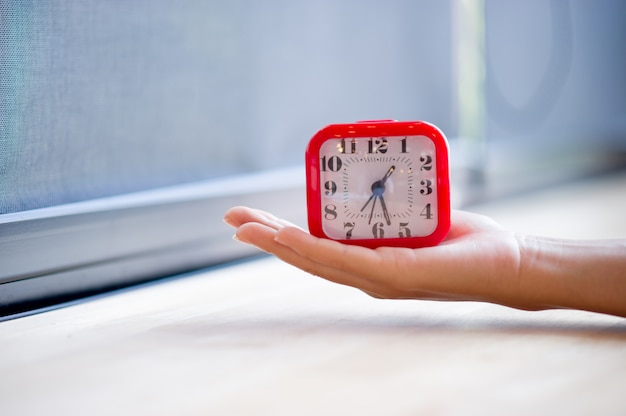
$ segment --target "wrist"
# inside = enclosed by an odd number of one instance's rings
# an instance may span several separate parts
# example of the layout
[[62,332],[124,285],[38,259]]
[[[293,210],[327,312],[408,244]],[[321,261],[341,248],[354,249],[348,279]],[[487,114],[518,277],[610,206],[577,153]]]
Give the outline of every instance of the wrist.
[[626,316],[626,292],[624,281],[626,277],[626,246],[624,241],[613,240],[579,241],[546,238],[520,234],[516,236],[520,249],[520,263],[518,273],[521,291],[531,309],[578,309]]

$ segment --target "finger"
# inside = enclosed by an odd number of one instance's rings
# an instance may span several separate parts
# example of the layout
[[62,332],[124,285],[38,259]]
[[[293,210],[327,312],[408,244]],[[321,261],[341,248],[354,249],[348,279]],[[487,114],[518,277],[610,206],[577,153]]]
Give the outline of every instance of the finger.
[[[360,276],[352,274],[325,264],[318,263],[308,258],[302,256],[298,253],[288,248],[275,250],[274,254],[277,258],[310,274],[324,279],[337,284],[348,286],[359,289],[369,294],[381,292],[380,285]],[[382,298],[384,295],[377,295],[376,297]]]
[[225,214],[224,221],[228,224],[234,227],[238,227],[244,224],[252,222],[263,224],[275,229],[280,228],[280,223],[274,218],[268,214],[256,209],[240,206],[229,209]]
[[276,232],[276,240],[315,263],[346,272],[340,277],[347,279],[340,282],[386,298],[454,299],[461,298],[454,295],[464,272],[459,270],[460,263],[455,262],[454,250],[447,247],[428,247],[416,250],[408,249],[383,247],[373,250],[358,246],[345,245],[335,241],[315,237],[296,229],[284,228]]
[[245,223],[250,222],[248,218],[250,217],[249,208],[241,206],[236,206],[227,210],[225,214],[223,219],[225,223],[235,228],[236,228]]
[[[277,250],[273,252],[280,259],[309,273],[323,278],[332,282],[356,288],[375,298],[382,299],[441,299],[446,298],[438,292],[433,292],[420,287],[407,289],[406,284],[399,283],[402,279],[399,273],[393,271],[391,267],[371,268],[364,272],[355,273],[342,267],[337,267],[328,263],[326,258],[322,258],[322,261],[317,261],[311,258],[304,256],[292,247],[286,245],[286,250]],[[277,231],[276,235],[287,232],[288,228]],[[307,236],[309,235],[296,229],[292,229],[294,233],[301,233]],[[333,242],[343,247],[345,245]]]
[[302,256],[310,259],[316,263],[323,264],[332,268],[345,271],[351,275],[360,276],[368,280],[373,281],[378,280],[376,276],[380,276],[383,264],[383,259],[377,251],[362,247],[343,244],[332,240],[315,237],[301,230],[290,227],[279,229],[276,235],[276,242],[287,246]]
[[230,209],[225,213],[224,222],[236,228],[246,223],[253,222],[263,224],[270,227],[270,228],[277,229],[287,226],[296,226],[285,220],[278,218],[270,213],[257,209],[250,208],[242,206],[237,206]]
[[[239,241],[249,244],[251,244],[264,251],[272,254],[284,261],[306,272],[333,282],[358,288],[368,293],[376,293],[380,292],[380,285],[362,277],[328,265],[317,262],[301,255],[288,246],[275,241],[276,232],[273,228],[254,222],[243,224],[236,232],[236,236]],[[294,231],[303,232],[295,227]],[[378,295],[375,297],[382,297],[382,295]]]
[[[334,241],[316,238],[296,228],[283,228],[278,231],[266,226],[256,223],[247,223],[239,228],[237,235],[240,240],[251,244],[306,272],[323,278],[332,282],[356,288],[375,298],[414,299],[451,300],[457,297],[430,286],[435,282],[414,287],[399,284],[396,278],[397,271],[393,271],[391,267],[368,268],[365,272],[361,271],[355,273],[349,268],[329,264],[326,258],[322,256],[321,261],[303,255],[284,239],[278,237],[282,234],[290,234],[302,236],[310,243],[318,240],[322,246],[326,244],[325,242],[332,243],[333,249],[342,248],[352,251],[376,254],[376,251],[359,247],[348,246]],[[355,263],[360,264],[359,258],[355,258]]]

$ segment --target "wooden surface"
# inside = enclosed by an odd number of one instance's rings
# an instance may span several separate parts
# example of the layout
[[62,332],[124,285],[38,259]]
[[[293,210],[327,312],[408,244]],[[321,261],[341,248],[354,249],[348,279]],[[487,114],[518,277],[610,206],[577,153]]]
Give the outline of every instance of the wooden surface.
[[[114,414],[185,415],[319,415],[323,414],[396,415],[559,415],[626,415],[626,319],[577,311],[524,312],[489,304],[375,300],[353,289],[328,283],[268,257],[121,292],[45,313],[0,323],[0,415],[110,415]],[[626,175],[618,175],[474,208],[518,229],[542,234],[581,238],[626,236]]]

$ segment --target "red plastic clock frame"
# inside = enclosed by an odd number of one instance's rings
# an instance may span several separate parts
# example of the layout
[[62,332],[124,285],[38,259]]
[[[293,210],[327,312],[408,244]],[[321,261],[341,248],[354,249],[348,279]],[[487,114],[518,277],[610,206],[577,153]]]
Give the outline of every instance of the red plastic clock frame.
[[311,139],[306,149],[305,158],[307,185],[308,228],[311,234],[318,237],[330,239],[324,232],[322,226],[321,192],[319,164],[320,163],[319,152],[322,144],[328,139],[345,138],[380,137],[423,135],[430,138],[435,144],[436,160],[438,224],[433,232],[427,236],[379,239],[349,239],[334,240],[342,243],[373,248],[384,246],[418,248],[438,245],[449,233],[451,219],[448,142],[444,134],[435,126],[427,122],[415,121],[373,120],[375,121],[364,121],[348,124],[333,124],[325,127],[317,132]]

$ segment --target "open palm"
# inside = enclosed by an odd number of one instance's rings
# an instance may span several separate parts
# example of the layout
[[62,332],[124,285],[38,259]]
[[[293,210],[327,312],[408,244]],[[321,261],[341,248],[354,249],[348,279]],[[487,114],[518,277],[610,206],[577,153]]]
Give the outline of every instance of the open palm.
[[519,244],[514,233],[504,230],[489,218],[461,211],[454,211],[450,233],[439,246],[416,249],[384,247],[370,249],[315,237],[267,212],[243,207],[235,207],[226,212],[225,221],[237,229],[236,239],[255,246],[305,271],[337,283],[352,286],[378,298],[449,300],[474,300],[495,302],[526,309],[532,309],[532,305],[519,296]]

